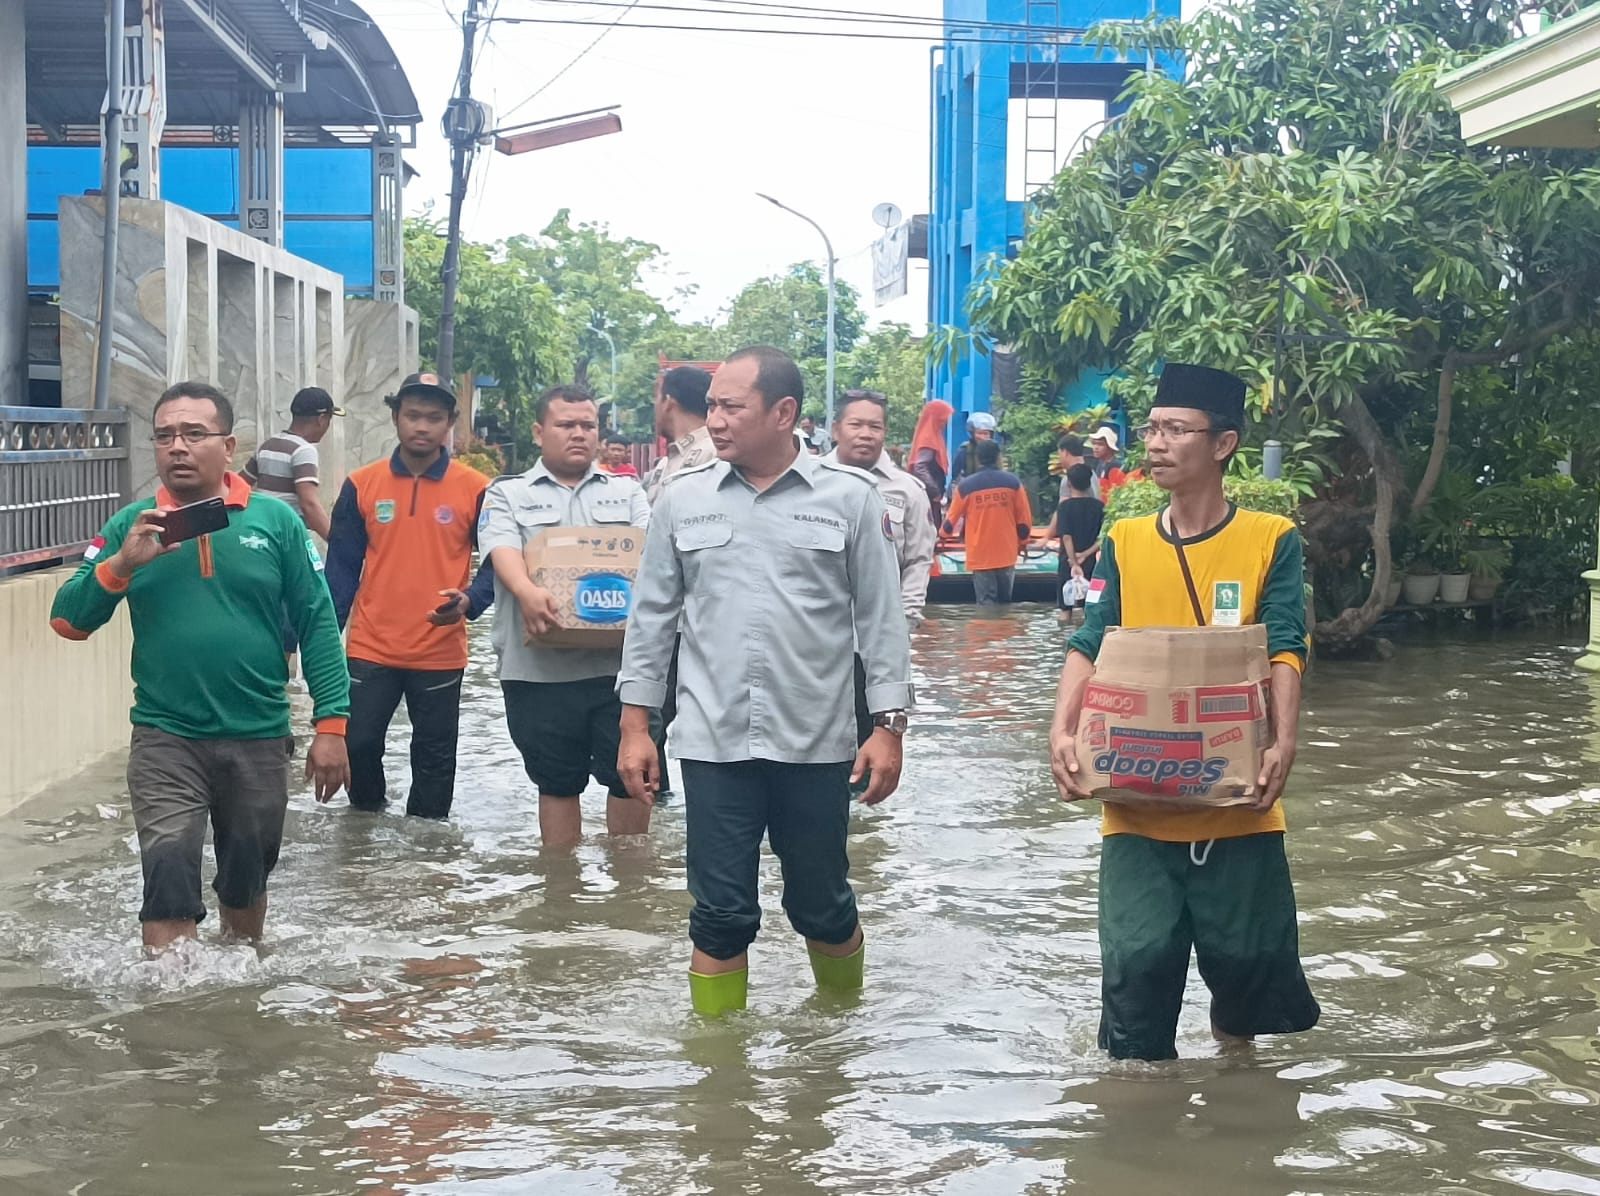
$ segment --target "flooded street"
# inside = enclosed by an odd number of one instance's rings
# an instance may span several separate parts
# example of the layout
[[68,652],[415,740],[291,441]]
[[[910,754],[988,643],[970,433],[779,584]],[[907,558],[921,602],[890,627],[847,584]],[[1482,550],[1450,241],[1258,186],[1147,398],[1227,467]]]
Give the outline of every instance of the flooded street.
[[[136,947],[139,865],[119,759],[0,820],[0,1194],[463,1193],[467,1194],[1116,1193],[1258,1196],[1294,1193],[1600,1193],[1600,801],[1597,684],[1571,668],[1572,648],[1552,635],[1410,640],[1385,664],[1318,664],[1311,675],[1288,811],[1306,967],[1325,1014],[1317,1031],[1220,1058],[1206,1028],[1204,992],[1193,975],[1175,1064],[1111,1066],[1097,1050],[1096,811],[1058,803],[1045,766],[1046,727],[1064,638],[1050,612],[1028,606],[1000,620],[945,606],[913,637],[921,707],[908,740],[905,783],[885,806],[857,812],[851,848],[868,941],[867,992],[854,1004],[816,997],[802,948],[778,910],[776,861],[764,863],[765,932],[753,951],[749,1012],[718,1024],[689,1015],[681,795],[660,812],[648,842],[590,837],[573,855],[540,855],[533,796],[508,737],[484,639],[475,640],[454,821],[441,826],[294,801],[263,952],[206,941],[186,954],[145,962]],[[602,825],[601,797],[585,799],[589,829]],[[397,734],[390,778],[404,768]]]

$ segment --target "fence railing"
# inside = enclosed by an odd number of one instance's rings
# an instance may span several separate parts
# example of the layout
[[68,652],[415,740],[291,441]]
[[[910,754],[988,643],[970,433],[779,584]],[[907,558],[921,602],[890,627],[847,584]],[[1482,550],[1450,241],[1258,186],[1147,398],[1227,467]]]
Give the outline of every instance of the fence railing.
[[128,454],[127,412],[0,406],[0,574],[76,557],[81,554],[107,520],[125,502]]

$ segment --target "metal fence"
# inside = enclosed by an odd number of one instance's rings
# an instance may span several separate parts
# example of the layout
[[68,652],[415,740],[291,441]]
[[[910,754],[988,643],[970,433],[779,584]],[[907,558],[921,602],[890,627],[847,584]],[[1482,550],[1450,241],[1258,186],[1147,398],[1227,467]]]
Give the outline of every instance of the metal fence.
[[125,411],[100,411],[0,406],[0,574],[78,557],[111,515],[124,503],[127,484],[128,423]]

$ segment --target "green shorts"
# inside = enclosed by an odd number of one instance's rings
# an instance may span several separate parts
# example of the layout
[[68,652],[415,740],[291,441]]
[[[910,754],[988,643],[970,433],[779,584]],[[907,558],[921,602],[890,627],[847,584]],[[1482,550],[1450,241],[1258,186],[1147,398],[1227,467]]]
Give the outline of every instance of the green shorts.
[[1213,1027],[1234,1036],[1299,1032],[1312,1028],[1321,1016],[1300,964],[1295,902],[1281,833],[1264,833],[1200,843],[1164,842],[1129,833],[1104,838],[1100,866],[1099,931],[1103,972],[1099,1045],[1116,1058],[1161,1060],[1177,1058],[1175,1035],[1192,951],[1212,997],[1211,1016]]

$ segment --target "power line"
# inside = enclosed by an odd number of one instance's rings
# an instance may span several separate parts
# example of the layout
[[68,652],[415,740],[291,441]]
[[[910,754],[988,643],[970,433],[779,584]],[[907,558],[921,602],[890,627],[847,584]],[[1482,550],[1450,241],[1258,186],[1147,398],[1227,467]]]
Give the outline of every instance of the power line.
[[[658,23],[632,23],[621,25],[617,21],[606,26],[604,33],[616,28],[697,33],[709,32],[873,40],[897,40],[924,43],[963,43],[995,45],[1000,40],[992,37],[964,36],[938,33],[931,30],[923,34],[816,29]],[[521,17],[501,17],[500,22],[510,24],[569,26],[593,28],[597,22],[574,19]],[[1055,27],[1050,31],[1055,34],[1081,37],[1085,30],[1065,27]],[[1034,32],[1040,32],[1039,27],[1033,27]]]
[[[543,84],[529,95],[502,114],[502,119],[509,117],[530,103],[549,88],[575,66],[607,36],[638,5],[638,0],[631,0],[613,20],[601,30],[591,42],[580,51]],[[508,23],[526,23],[520,18],[501,18]],[[592,24],[592,22],[573,22],[579,24]]]
[[[624,5],[620,0],[543,0],[543,2],[599,8],[618,8],[694,13],[724,19],[743,16],[818,23],[861,23],[959,31],[978,30],[1057,35],[1064,34],[1079,36],[1086,32],[1085,28],[1011,22],[979,21],[948,21],[942,17],[888,13],[876,11],[769,3],[764,0],[707,0],[707,2],[736,7],[709,8],[670,4],[637,2]],[[507,17],[505,21],[532,21],[537,19]],[[758,12],[745,9],[772,10]]]

